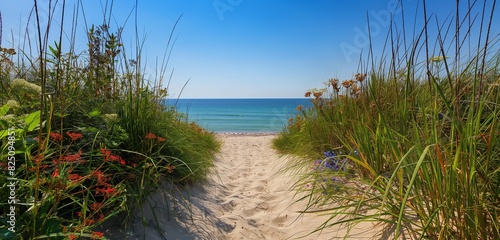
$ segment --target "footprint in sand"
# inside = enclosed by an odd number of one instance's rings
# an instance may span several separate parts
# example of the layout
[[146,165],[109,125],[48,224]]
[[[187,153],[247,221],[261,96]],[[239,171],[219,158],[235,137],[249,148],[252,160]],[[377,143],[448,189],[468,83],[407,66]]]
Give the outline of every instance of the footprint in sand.
[[274,218],[271,222],[276,225],[280,227],[283,227],[284,226],[284,222],[287,220],[288,216],[286,215],[284,216],[282,216]]
[[[149,218],[159,220],[160,226],[151,225],[145,228],[134,224],[138,236],[146,231],[147,235],[136,239],[150,239],[154,240],[167,239],[270,239],[295,239],[301,236],[305,236],[313,231],[324,222],[329,219],[329,215],[299,215],[300,211],[304,210],[304,205],[290,204],[300,196],[296,196],[296,192],[288,191],[295,180],[292,176],[283,176],[274,174],[277,166],[284,161],[271,147],[272,135],[262,136],[228,136],[222,135],[223,144],[220,156],[215,163],[215,172],[206,180],[212,184],[204,185],[204,190],[189,195],[190,209],[185,211],[191,215],[186,218],[172,218],[168,216],[156,215]],[[327,231],[322,231],[303,239],[330,239],[336,236],[344,236],[338,229]],[[168,233],[166,237],[159,234],[155,237],[158,232]],[[369,234],[362,239],[370,239]],[[178,202],[187,202],[184,198]],[[351,239],[361,239],[356,237]]]

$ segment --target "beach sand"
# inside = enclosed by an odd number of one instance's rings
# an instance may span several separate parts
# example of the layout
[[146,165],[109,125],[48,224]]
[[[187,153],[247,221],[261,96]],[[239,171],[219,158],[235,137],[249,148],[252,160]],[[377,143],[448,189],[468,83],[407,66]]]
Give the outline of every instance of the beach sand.
[[[286,162],[285,157],[281,157],[270,145],[274,135],[239,135],[221,134],[217,136],[223,141],[222,149],[215,162],[215,167],[213,172],[205,183],[196,185],[179,191],[175,197],[167,194],[163,191],[159,191],[151,196],[143,208],[144,214],[137,212],[127,233],[129,239],[264,239],[338,239],[343,237],[346,230],[330,228],[308,235],[330,217],[325,215],[303,214],[298,212],[304,210],[305,202],[294,202],[301,196],[296,196],[296,192],[290,190],[295,180],[293,176],[279,171]],[[374,234],[373,224],[367,223],[351,233],[350,239],[370,239]],[[116,231],[111,236],[118,236]],[[362,232],[358,236],[355,232]]]

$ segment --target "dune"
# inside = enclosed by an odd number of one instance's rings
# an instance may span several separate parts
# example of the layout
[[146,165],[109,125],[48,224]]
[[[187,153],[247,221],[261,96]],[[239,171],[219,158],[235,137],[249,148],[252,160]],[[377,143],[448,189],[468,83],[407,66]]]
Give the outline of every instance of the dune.
[[[330,228],[311,233],[330,217],[328,215],[308,214],[299,214],[305,207],[305,202],[295,202],[300,196],[290,189],[295,181],[294,176],[280,171],[286,161],[285,157],[280,156],[270,145],[274,135],[226,135],[220,134],[219,137],[223,142],[222,150],[215,162],[215,169],[209,176],[206,182],[184,189],[176,189],[178,193],[173,196],[166,193],[171,191],[158,191],[149,198],[142,210],[137,212],[131,222],[126,233],[123,230],[108,228],[107,235],[111,237],[126,234],[128,239],[313,239],[336,239],[343,238],[346,230],[341,228]],[[349,239],[371,239],[374,235],[374,228],[372,223],[363,224],[359,228],[351,231]],[[166,185],[164,189],[174,187]]]

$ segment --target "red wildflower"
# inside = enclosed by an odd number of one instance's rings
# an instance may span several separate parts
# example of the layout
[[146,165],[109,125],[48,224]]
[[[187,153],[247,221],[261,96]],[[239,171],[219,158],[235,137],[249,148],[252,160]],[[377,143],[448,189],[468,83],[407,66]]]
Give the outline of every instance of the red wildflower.
[[117,155],[112,155],[111,157],[110,155],[110,160],[112,161],[116,161],[123,165],[125,165],[126,164],[124,159],[121,156]]
[[82,178],[79,174],[71,174],[70,173],[69,178],[73,183],[76,182]]
[[89,226],[93,224],[94,224],[94,220],[89,218],[88,218],[84,220],[83,225],[85,226]]
[[104,173],[103,173],[99,170],[94,172],[96,173],[95,174],[97,178],[98,184],[99,185],[103,185],[105,186],[110,185],[106,182],[109,180]]
[[118,157],[120,156],[114,155],[110,155],[108,158],[109,161],[118,161]]
[[97,188],[96,193],[98,195],[102,195],[106,197],[107,198],[114,196],[116,193],[117,195],[117,190],[115,188],[111,187],[107,187],[105,188]]
[[108,161],[111,155],[111,151],[107,149],[103,148],[99,149],[101,150],[101,155],[103,156],[104,160],[104,161]]
[[103,221],[105,217],[104,214],[100,213],[102,214],[99,214],[99,217],[97,221]]
[[73,240],[77,239],[77,236],[73,234],[69,235],[68,238],[69,240]]
[[62,141],[63,140],[63,136],[59,133],[55,132],[51,132],[49,135],[52,140],[58,142]]
[[166,141],[166,139],[158,136],[157,139],[157,141],[162,142]]
[[82,216],[81,212],[77,212],[77,216],[80,217]]
[[92,232],[92,239],[99,239],[104,237],[104,233],[102,232]]
[[56,178],[57,177],[59,176],[59,170],[57,167],[53,173],[52,172],[52,177]]
[[66,155],[62,157],[62,160],[68,162],[74,162],[80,160],[82,151],[79,151],[78,153],[71,155]]
[[77,133],[68,131],[68,132],[65,133],[73,140],[71,141],[73,141],[77,140],[81,138],[82,138],[82,134],[81,133]]
[[123,165],[127,163],[125,161],[122,157],[118,155],[112,155],[110,150],[104,149],[106,148],[101,148],[101,154],[103,157],[105,162],[106,161],[116,161]]
[[33,160],[35,164],[40,164],[41,162],[44,158],[44,156],[40,154],[36,156]]
[[148,139],[153,139],[158,137],[154,134],[149,132],[149,133],[146,134],[145,138]]
[[125,165],[126,163],[124,159],[119,156],[118,155],[119,159],[118,160],[121,165]]
[[96,211],[97,211],[101,208],[103,204],[102,203],[98,203],[96,202],[92,204],[91,203],[90,209],[91,207],[91,210],[95,212]]
[[[47,164],[43,164],[45,165],[41,165],[39,169],[43,171],[44,170],[50,166]],[[35,167],[33,167],[28,169],[31,171],[36,171],[37,168]]]

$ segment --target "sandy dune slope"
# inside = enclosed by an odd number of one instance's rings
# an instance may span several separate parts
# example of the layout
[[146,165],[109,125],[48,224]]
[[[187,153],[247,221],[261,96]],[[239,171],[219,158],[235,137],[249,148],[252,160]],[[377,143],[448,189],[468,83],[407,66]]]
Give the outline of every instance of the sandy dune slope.
[[[187,189],[182,190],[182,194],[174,198],[167,196],[160,191],[151,197],[144,208],[146,226],[143,225],[139,212],[127,234],[130,239],[308,239],[337,239],[343,236],[343,230],[335,229],[330,229],[308,235],[329,217],[309,214],[303,216],[297,212],[303,210],[305,205],[294,203],[297,198],[290,188],[294,182],[293,176],[278,172],[286,161],[271,146],[273,135],[218,135],[224,141],[222,150],[215,163],[215,169],[205,184]],[[189,205],[189,211],[183,206]],[[361,235],[356,239],[363,239]]]

